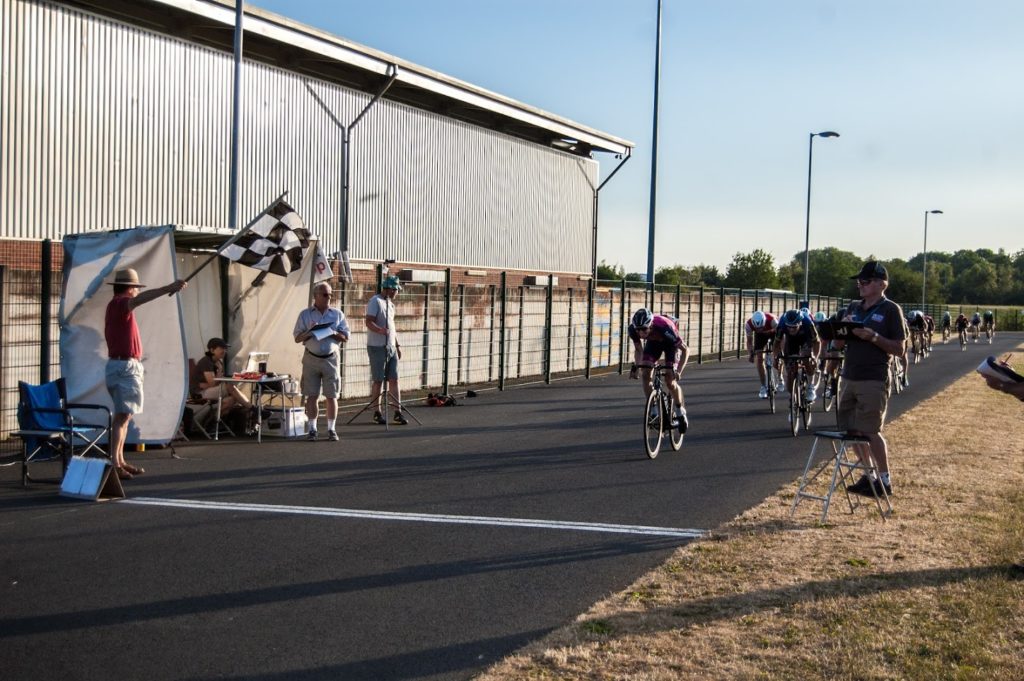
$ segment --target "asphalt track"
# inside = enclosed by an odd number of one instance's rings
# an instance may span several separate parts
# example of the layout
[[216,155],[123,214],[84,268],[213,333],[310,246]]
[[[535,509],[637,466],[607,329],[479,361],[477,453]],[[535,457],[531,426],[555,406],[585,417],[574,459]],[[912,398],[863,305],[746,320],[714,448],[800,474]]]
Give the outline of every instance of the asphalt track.
[[[644,456],[641,442],[639,385],[619,375],[485,392],[455,408],[418,408],[423,425],[384,429],[370,424],[341,427],[342,442],[231,442],[179,446],[177,460],[165,449],[138,455],[148,474],[127,484],[128,502],[90,503],[59,498],[51,485],[20,489],[15,468],[0,468],[0,669],[5,679],[463,679],[576,616],[595,601],[622,588],[697,534],[730,519],[799,475],[811,444],[808,436],[790,437],[783,410],[773,416],[756,396],[755,369],[743,360],[688,367],[684,381],[692,427],[680,453],[666,451],[653,462]],[[939,346],[930,358],[912,369],[910,390],[891,400],[893,417],[973,369],[985,356],[1015,348],[1024,334],[1000,334],[995,345]],[[894,505],[899,503],[899,452],[893,452]],[[819,412],[815,427],[833,423]]]

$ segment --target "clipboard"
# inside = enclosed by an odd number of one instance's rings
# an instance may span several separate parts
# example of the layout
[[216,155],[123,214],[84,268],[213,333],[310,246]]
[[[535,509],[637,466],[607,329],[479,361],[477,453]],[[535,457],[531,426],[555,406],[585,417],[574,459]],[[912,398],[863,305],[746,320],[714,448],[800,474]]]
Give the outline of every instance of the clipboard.
[[861,322],[839,321],[827,320],[822,322],[815,322],[821,339],[829,341],[837,340],[840,341],[857,341],[861,340],[853,333],[853,329],[864,328],[864,324]]

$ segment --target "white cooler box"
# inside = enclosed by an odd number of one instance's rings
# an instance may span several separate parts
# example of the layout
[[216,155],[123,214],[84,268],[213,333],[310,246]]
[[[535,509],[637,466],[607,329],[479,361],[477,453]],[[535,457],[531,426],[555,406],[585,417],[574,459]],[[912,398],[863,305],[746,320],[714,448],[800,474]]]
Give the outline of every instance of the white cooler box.
[[307,417],[302,407],[291,407],[289,408],[268,408],[269,414],[262,422],[262,437],[297,437],[305,434],[307,423]]

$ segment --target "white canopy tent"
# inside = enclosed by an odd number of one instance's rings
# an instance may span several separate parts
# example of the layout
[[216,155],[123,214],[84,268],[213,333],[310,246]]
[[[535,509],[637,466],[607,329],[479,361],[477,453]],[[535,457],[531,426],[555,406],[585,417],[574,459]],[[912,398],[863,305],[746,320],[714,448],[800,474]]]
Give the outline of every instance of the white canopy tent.
[[[269,372],[300,376],[302,348],[294,342],[292,331],[299,312],[309,304],[317,249],[312,240],[300,267],[286,277],[268,275],[258,287],[251,284],[261,272],[220,258],[197,273],[182,294],[153,301],[135,309],[143,344],[146,392],[144,412],[134,418],[128,441],[152,444],[170,442],[176,431],[187,395],[189,358],[198,359],[204,354],[209,337],[224,337],[229,344],[227,372],[241,370],[250,351],[270,352]],[[103,331],[106,306],[112,295],[111,281],[116,269],[135,267],[144,285],[159,286],[194,273],[231,234],[190,231],[169,226],[70,235],[65,237],[64,286],[60,311],[61,371],[67,382],[69,400],[110,405],[104,379],[106,348]]]

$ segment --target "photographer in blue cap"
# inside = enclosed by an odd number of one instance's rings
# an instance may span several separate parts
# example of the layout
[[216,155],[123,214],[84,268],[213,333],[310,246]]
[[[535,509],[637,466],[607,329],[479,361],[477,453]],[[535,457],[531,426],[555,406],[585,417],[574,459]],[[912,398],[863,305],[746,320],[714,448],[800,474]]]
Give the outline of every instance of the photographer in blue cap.
[[[407,424],[407,419],[402,412],[400,392],[398,381],[398,361],[401,357],[401,351],[395,327],[395,305],[394,300],[401,287],[398,277],[391,274],[383,280],[380,293],[372,298],[367,305],[365,315],[365,324],[369,332],[367,339],[367,349],[372,381],[370,401],[377,406],[372,419],[379,424],[385,423],[380,400],[390,399],[395,408],[394,415],[394,423],[401,425]],[[381,395],[385,379],[388,383],[388,396]]]
[[882,435],[890,390],[889,379],[889,361],[904,352],[907,330],[902,310],[899,305],[886,298],[885,291],[888,285],[887,269],[880,262],[870,261],[864,264],[860,272],[853,276],[861,298],[851,302],[842,317],[843,321],[858,322],[864,325],[851,331],[855,337],[846,343],[842,380],[837,403],[837,415],[840,429],[850,434],[867,437],[868,444],[855,444],[854,450],[861,464],[874,464],[877,477],[872,472],[864,475],[855,483],[846,488],[849,492],[867,496],[892,495],[887,445]]

